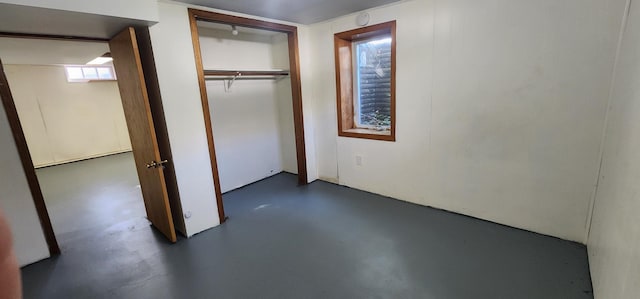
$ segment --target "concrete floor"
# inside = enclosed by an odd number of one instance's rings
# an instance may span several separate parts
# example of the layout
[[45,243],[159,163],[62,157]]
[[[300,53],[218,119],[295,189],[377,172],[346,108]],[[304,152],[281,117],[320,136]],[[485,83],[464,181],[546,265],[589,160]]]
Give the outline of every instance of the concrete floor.
[[93,233],[94,228],[100,230],[113,226],[132,225],[147,225],[146,214],[132,153],[131,152],[39,169],[36,171],[54,230],[62,251],[69,246],[73,246],[73,239],[84,238],[86,233]]
[[[230,219],[223,225],[172,245],[137,217],[114,217],[116,223],[95,225],[80,217],[68,234],[78,237],[64,238],[63,255],[23,268],[25,298],[438,298],[492,298],[593,298],[585,246],[480,220],[403,202],[323,182],[297,188],[295,175],[281,174],[224,195],[225,207]],[[129,184],[88,188],[102,191],[100,196],[116,201],[132,190]],[[78,171],[83,176],[90,176],[94,172]],[[110,157],[95,162],[109,164]],[[211,217],[216,217],[216,211],[211,211]],[[60,179],[55,173],[50,178]],[[42,182],[46,185],[59,182]],[[106,209],[117,213],[118,209]]]

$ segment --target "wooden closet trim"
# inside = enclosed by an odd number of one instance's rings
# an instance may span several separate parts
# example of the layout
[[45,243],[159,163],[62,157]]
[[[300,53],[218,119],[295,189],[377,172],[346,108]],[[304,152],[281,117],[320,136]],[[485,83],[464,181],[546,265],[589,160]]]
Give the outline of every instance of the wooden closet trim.
[[203,64],[197,25],[197,21],[203,21],[227,24],[286,33],[288,37],[288,43],[290,75],[292,90],[292,95],[297,162],[298,166],[298,185],[308,184],[307,173],[304,128],[300,71],[300,63],[298,46],[297,27],[288,25],[241,17],[194,9],[189,8],[188,11],[199,85],[210,156],[219,217],[222,224],[225,220],[225,216],[219,180],[212,126]]
[[297,27],[283,24],[236,16],[200,10],[190,8],[189,11],[190,19],[192,23],[198,21],[198,20],[203,21],[227,24],[253,28],[280,32],[289,34],[297,32]]

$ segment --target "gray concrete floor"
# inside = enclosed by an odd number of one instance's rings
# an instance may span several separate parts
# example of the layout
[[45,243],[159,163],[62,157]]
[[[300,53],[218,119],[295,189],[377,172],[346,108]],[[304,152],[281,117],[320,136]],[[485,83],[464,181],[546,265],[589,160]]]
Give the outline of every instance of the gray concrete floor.
[[[415,205],[368,193],[323,182],[297,188],[295,175],[281,174],[224,195],[225,207],[230,219],[223,225],[172,245],[137,216],[127,217],[104,215],[99,219],[116,219],[116,223],[83,223],[78,220],[67,233],[78,237],[64,238],[63,255],[25,267],[22,272],[26,298],[444,298],[564,298],[592,298],[586,248],[581,245],[435,209]],[[92,190],[100,189],[102,197],[117,201],[131,191],[131,183],[114,186],[86,187]],[[129,176],[130,168],[125,167],[121,176]],[[89,176],[94,172],[78,171],[81,176]],[[96,162],[109,164],[111,157]],[[78,178],[69,181],[78,183],[85,178]],[[109,214],[120,209],[106,209]],[[216,217],[216,211],[211,211],[211,217]],[[52,178],[63,180],[53,173]],[[43,184],[62,184],[58,181]]]
[[55,233],[62,250],[66,250],[67,244],[73,247],[73,239],[86,237],[84,233],[93,233],[93,229],[117,229],[121,226],[143,225],[147,226],[146,214],[132,153],[131,152],[39,169],[36,171]]

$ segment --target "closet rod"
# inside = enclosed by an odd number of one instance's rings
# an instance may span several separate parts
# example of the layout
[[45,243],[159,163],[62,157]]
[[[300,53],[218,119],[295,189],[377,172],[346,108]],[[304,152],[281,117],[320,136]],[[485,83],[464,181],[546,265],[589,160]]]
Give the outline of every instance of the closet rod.
[[[239,77],[235,78],[236,81],[245,80],[277,80],[281,78],[282,77],[273,76],[269,77]],[[233,78],[229,77],[209,77],[204,79],[207,81],[224,81],[233,80]]]
[[267,71],[263,71],[243,70],[245,71],[237,70],[204,70],[204,76],[235,76],[239,74],[244,77],[247,76],[288,76],[290,71],[283,70]]

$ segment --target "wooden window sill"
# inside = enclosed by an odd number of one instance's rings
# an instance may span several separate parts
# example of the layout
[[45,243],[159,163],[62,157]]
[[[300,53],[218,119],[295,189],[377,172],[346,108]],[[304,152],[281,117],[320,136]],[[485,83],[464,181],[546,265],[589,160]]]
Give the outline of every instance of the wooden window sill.
[[358,138],[367,139],[387,141],[395,141],[395,136],[391,134],[391,131],[387,130],[381,131],[373,129],[357,128],[349,129],[339,132],[339,136],[344,137]]

